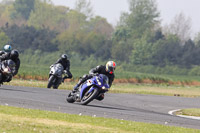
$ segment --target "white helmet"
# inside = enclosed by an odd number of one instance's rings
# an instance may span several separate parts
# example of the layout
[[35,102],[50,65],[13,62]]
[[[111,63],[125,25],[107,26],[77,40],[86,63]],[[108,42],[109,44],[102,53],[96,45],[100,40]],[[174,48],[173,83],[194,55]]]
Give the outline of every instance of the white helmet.
[[11,52],[12,48],[11,45],[5,45],[4,47],[4,51],[7,52]]
[[113,61],[108,61],[106,64],[106,71],[110,73],[111,74],[113,74],[116,67],[116,63]]

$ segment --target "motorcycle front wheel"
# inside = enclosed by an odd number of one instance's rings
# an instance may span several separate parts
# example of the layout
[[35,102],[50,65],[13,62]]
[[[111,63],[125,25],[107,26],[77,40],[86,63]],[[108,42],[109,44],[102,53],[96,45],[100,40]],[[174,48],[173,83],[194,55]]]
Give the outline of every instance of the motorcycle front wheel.
[[0,74],[0,85],[3,84],[2,77],[3,79],[2,75],[3,76],[1,72]]
[[70,94],[72,93],[70,92],[66,99],[68,101],[66,102],[73,103],[75,102],[74,95]]
[[53,75],[52,74],[49,78],[49,81],[47,85],[47,88],[51,88],[53,84],[53,80],[54,81],[56,77]]
[[[81,100],[81,104],[80,102],[81,105],[86,105],[92,101],[92,100],[96,98],[96,97],[99,93],[99,90],[98,89],[94,89],[91,93],[86,92]],[[88,91],[89,91],[89,90],[88,89]]]

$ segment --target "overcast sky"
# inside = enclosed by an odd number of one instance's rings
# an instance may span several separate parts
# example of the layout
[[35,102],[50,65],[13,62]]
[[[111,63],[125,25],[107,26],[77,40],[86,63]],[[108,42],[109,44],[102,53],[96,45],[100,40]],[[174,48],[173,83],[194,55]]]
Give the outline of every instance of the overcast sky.
[[[160,17],[162,21],[162,25],[169,24],[177,14],[184,13],[185,16],[191,18],[193,34],[199,32],[200,30],[200,13],[199,15],[200,9],[200,0],[157,0],[158,8],[158,10],[161,12]],[[122,11],[128,11],[128,4],[127,0],[90,0],[95,14],[106,18],[107,19],[109,23],[111,23],[115,25],[119,19],[120,15]],[[52,0],[52,2],[56,5],[63,5],[67,6],[71,8],[75,8],[74,7],[76,0]]]

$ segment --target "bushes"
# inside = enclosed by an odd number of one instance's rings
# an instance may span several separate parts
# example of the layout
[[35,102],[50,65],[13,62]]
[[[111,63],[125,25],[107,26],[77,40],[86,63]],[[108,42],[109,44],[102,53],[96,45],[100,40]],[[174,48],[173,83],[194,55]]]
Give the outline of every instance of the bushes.
[[[116,73],[118,73],[118,74],[123,77],[130,78],[134,75],[127,73],[130,72],[137,73],[141,73],[165,75],[183,75],[196,76],[200,76],[200,66],[194,66],[190,69],[185,68],[181,68],[177,66],[170,66],[170,65],[162,67],[150,65],[136,65],[126,64],[121,62],[117,62],[117,69]],[[41,50],[37,50],[34,52],[28,49],[25,53],[21,54],[20,53],[20,57],[22,64],[28,64],[34,66],[42,65],[47,67],[48,68],[51,64],[55,63],[62,53],[58,52],[51,53],[43,52],[39,51]],[[75,68],[76,69],[82,74],[83,74],[80,69],[84,69],[86,73],[92,68],[97,66],[98,65],[104,65],[108,61],[104,61],[99,59],[94,56],[91,56],[87,58],[82,58],[79,54],[75,53],[69,54],[69,58],[71,63],[71,68]],[[121,78],[117,76],[117,74],[115,75],[119,78]]]
[[150,65],[144,65],[146,66],[139,65],[123,64],[122,65],[123,70],[127,70],[129,71],[145,73],[158,74],[176,75],[183,75],[196,76],[200,76],[200,66],[194,66],[189,69],[185,68],[183,68],[176,66],[168,66],[170,65],[163,67],[156,66]]
[[136,65],[126,64],[122,64],[122,68],[125,70],[136,72],[146,73],[157,74],[161,74],[176,75],[188,75],[188,74],[190,70],[191,69],[181,68],[177,66],[168,66],[162,67],[150,65]]
[[200,76],[200,66],[196,66],[194,67],[190,70],[188,74],[192,76]]
[[45,65],[50,65],[57,61],[58,58],[60,57],[61,53],[57,52],[52,53],[42,52],[39,50],[37,50],[34,52],[30,50],[28,50],[24,53],[20,54],[20,58],[22,63],[24,64],[28,64],[35,65],[35,64],[40,65],[38,64]]

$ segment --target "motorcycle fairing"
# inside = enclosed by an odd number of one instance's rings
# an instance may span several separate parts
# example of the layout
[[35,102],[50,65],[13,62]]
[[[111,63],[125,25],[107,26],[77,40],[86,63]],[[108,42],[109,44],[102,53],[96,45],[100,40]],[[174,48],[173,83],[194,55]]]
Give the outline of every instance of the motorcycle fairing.
[[94,81],[92,79],[94,78],[90,79],[89,79],[84,83],[83,84],[80,89],[80,97],[82,100],[83,94],[90,86],[94,85]]
[[[80,93],[80,99],[82,99],[83,95],[84,92],[88,89],[89,89],[88,93],[91,93],[94,89],[98,89],[103,87],[108,88],[109,88],[108,81],[106,78],[106,82],[104,79],[105,78],[104,76],[106,75],[101,74],[97,76],[92,77],[94,78],[89,79],[81,86]],[[105,77],[107,78],[107,76]]]
[[64,68],[63,67],[60,63],[56,64],[55,64],[52,66],[49,74],[52,75],[54,75],[58,77],[62,77],[62,73]]

